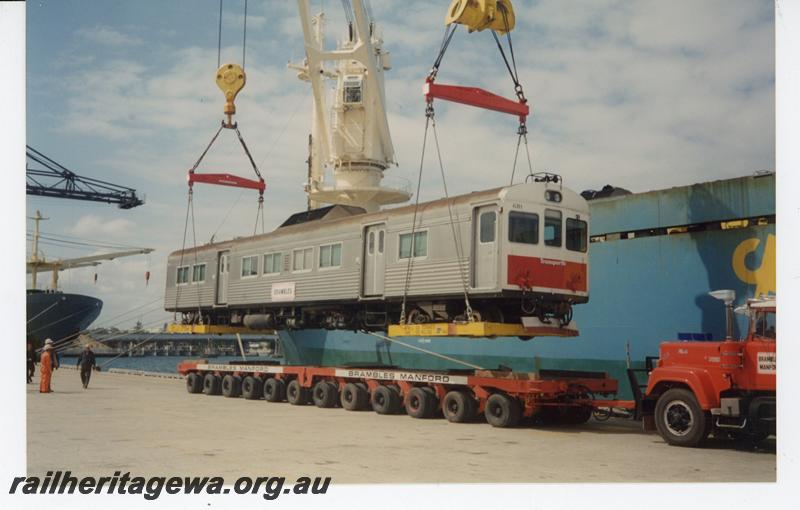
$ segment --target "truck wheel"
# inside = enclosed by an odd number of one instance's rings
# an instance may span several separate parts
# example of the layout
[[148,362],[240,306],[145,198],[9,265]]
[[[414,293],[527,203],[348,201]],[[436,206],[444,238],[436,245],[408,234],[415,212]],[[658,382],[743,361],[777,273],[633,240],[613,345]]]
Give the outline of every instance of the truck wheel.
[[502,428],[518,426],[521,416],[521,410],[517,400],[502,393],[495,393],[488,398],[486,404],[484,413],[488,423],[493,426]]
[[286,393],[287,401],[293,405],[306,405],[309,400],[309,393],[308,389],[302,387],[297,379],[293,379],[287,386]]
[[373,410],[379,414],[395,414],[400,410],[401,404],[401,400],[398,392],[396,389],[383,385],[376,388],[372,394],[371,399],[371,403]]
[[207,395],[219,395],[221,392],[221,381],[220,377],[214,374],[209,373],[204,377],[203,384],[203,392]]
[[269,402],[281,402],[286,399],[286,385],[282,379],[270,378],[264,382],[263,389],[264,399]]
[[262,379],[251,376],[246,376],[242,382],[242,396],[246,399],[260,399],[263,394],[263,384]]
[[692,392],[682,388],[673,388],[661,395],[656,403],[655,416],[656,426],[663,439],[671,445],[695,447],[705,440],[709,432],[710,419],[700,406]]
[[229,374],[222,379],[222,392],[223,396],[232,398],[237,397],[241,395],[241,385],[242,381],[240,377]]
[[188,374],[186,381],[186,385],[188,393],[199,393],[203,391],[203,384],[204,380],[201,374],[193,373]]
[[405,407],[407,414],[415,418],[430,418],[435,414],[438,406],[438,399],[433,391],[428,391],[423,387],[415,387],[410,390],[407,398]]
[[313,402],[316,406],[322,408],[330,408],[335,407],[339,399],[338,394],[337,387],[333,384],[327,381],[318,381],[313,388],[312,393]]
[[580,425],[589,421],[593,414],[593,408],[586,406],[580,406],[576,407],[568,407],[564,416],[564,423],[568,425]]
[[351,411],[365,410],[370,403],[370,396],[368,391],[359,384],[353,383],[347,383],[344,387],[341,393],[340,400],[341,406],[345,409]]
[[443,403],[443,413],[446,419],[451,422],[461,423],[471,421],[475,418],[476,410],[477,406],[475,401],[470,395],[463,391],[454,390],[446,393]]

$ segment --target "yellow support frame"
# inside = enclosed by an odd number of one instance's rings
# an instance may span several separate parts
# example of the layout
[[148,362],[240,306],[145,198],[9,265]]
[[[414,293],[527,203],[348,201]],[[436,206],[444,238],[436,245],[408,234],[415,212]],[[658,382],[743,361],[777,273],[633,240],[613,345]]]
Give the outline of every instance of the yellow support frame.
[[169,324],[167,327],[167,333],[198,334],[270,334],[275,332],[272,330],[255,330],[250,328],[216,325],[201,325],[195,324],[191,325],[175,324]]
[[446,336],[469,337],[549,337],[575,337],[580,333],[575,329],[544,325],[532,327],[526,327],[521,324],[516,324],[489,322],[474,322],[470,323],[439,323],[392,325],[388,326],[388,337],[441,337]]

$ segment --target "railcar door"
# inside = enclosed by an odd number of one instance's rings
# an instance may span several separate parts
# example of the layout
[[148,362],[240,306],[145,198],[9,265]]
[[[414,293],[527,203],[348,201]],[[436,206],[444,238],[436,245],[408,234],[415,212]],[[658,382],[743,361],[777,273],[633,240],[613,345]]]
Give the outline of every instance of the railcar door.
[[229,251],[223,251],[218,253],[217,275],[216,304],[221,305],[227,304],[228,277],[229,273]]
[[477,289],[496,288],[498,275],[498,209],[496,205],[488,205],[475,208],[473,213],[472,286]]
[[386,232],[385,224],[367,226],[364,233],[364,246],[363,248],[364,258],[362,282],[363,294],[366,297],[371,297],[384,296],[385,270]]

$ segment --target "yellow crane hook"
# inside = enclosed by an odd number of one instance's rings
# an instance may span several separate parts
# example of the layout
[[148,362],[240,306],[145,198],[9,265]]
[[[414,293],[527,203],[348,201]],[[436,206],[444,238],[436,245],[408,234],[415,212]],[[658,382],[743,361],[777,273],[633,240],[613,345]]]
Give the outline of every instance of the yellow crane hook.
[[445,26],[454,23],[465,25],[470,33],[476,31],[481,31],[488,28],[501,35],[512,30],[515,25],[515,15],[510,0],[452,0],[445,17]]
[[225,96],[226,101],[223,114],[227,115],[227,122],[224,127],[233,128],[232,115],[236,113],[236,108],[234,102],[236,96],[246,84],[246,75],[242,67],[237,64],[223,64],[218,70],[216,74],[216,83]]

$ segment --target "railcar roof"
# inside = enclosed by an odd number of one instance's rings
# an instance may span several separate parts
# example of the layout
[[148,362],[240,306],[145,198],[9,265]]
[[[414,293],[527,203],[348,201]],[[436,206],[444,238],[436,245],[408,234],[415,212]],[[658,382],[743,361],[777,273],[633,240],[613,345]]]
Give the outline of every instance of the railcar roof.
[[[192,253],[209,249],[219,250],[244,241],[254,241],[262,239],[267,239],[273,236],[301,231],[310,231],[323,227],[353,223],[367,223],[385,218],[389,215],[410,214],[414,211],[415,203],[372,213],[366,213],[358,207],[342,206],[329,206],[315,210],[296,213],[291,216],[279,227],[272,232],[250,236],[240,237],[216,243],[200,245],[195,248],[188,248],[172,252],[169,256]],[[499,196],[502,191],[525,185],[517,184],[513,186],[498,187],[447,198],[437,199],[419,204],[419,212],[446,206],[459,204],[487,198]]]

